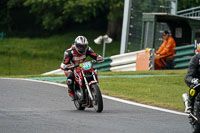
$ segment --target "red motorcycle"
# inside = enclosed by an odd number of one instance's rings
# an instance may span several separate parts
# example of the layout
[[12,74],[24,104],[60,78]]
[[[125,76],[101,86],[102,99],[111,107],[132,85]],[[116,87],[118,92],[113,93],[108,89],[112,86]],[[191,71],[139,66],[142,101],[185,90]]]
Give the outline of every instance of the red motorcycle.
[[74,91],[75,97],[74,104],[78,111],[79,110],[83,110],[86,108],[94,108],[96,112],[102,112],[103,110],[103,101],[101,92],[98,85],[98,75],[96,71],[94,70],[92,61],[86,61],[74,67],[73,71],[75,76]]

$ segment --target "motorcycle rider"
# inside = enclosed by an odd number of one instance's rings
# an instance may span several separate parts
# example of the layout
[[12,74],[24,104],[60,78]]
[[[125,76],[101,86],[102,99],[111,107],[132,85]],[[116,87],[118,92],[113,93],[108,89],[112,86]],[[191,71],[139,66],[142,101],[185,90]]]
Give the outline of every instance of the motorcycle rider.
[[74,83],[74,77],[73,68],[69,68],[71,67],[79,64],[84,62],[87,57],[88,56],[89,56],[98,61],[102,61],[103,59],[103,58],[92,50],[91,47],[88,46],[88,42],[86,37],[82,36],[78,36],[75,40],[74,44],[68,49],[66,51],[65,49],[63,61],[61,64],[61,69],[65,71],[65,74],[67,77],[68,92],[70,97],[74,100],[74,89],[73,91]]
[[187,113],[191,113],[193,110],[194,100],[198,93],[199,91],[200,93],[200,87],[193,89],[194,86],[200,83],[200,53],[198,53],[191,58],[189,66],[186,77],[185,76],[185,81],[189,88],[190,88],[189,90],[188,103],[188,107],[185,108],[185,112]]

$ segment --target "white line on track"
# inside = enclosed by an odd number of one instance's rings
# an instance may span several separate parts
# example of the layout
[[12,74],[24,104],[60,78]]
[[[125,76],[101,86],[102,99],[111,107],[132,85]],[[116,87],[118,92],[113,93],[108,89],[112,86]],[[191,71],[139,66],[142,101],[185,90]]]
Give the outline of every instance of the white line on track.
[[[131,105],[142,107],[146,108],[160,111],[170,113],[179,115],[183,115],[187,116],[188,114],[181,112],[176,111],[162,108],[158,107],[156,107],[148,105],[143,104],[130,101],[121,99],[120,98],[110,97],[112,96],[103,95],[103,99],[104,98],[116,101],[123,103],[125,103]],[[1,79],[17,80],[22,80],[36,82],[50,84],[63,87],[67,87],[67,85],[63,84],[57,83],[46,81],[35,80],[31,79],[15,78],[0,78]]]

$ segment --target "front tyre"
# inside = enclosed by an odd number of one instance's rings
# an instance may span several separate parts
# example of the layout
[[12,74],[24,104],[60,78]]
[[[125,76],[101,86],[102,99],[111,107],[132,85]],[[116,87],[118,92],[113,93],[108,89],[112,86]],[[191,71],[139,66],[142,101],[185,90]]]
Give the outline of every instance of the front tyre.
[[75,97],[74,104],[77,110],[85,110],[85,108],[86,107],[82,106],[82,102],[81,104],[79,100],[81,98],[82,94],[81,90],[79,89],[77,90],[75,90]]
[[83,107],[81,103],[77,100],[76,101],[75,99],[74,104],[77,110],[84,110],[86,108],[84,107]]
[[103,110],[103,101],[101,93],[99,88],[97,84],[92,84],[91,87],[91,91],[93,98],[93,102],[92,100],[93,106],[96,112],[102,112]]

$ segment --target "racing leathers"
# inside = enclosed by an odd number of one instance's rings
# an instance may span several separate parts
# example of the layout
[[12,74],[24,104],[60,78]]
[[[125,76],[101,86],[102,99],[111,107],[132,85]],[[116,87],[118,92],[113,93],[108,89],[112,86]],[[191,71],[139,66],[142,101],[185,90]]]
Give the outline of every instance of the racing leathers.
[[65,71],[65,75],[67,76],[67,82],[66,80],[68,87],[68,92],[71,97],[73,97],[74,93],[73,94],[74,81],[74,77],[73,68],[69,68],[72,66],[77,65],[84,62],[87,57],[88,56],[89,56],[94,59],[97,60],[103,60],[103,58],[92,50],[89,46],[84,53],[77,52],[75,47],[73,44],[72,47],[66,50],[65,50],[64,54],[63,63],[62,61],[60,68],[61,66],[61,69]]
[[189,66],[186,77],[185,76],[185,81],[189,88],[190,88],[189,90],[188,103],[189,109],[187,110],[186,108],[186,111],[189,111],[186,113],[190,113],[192,111],[195,97],[197,96],[198,92],[200,92],[200,88],[197,88],[193,89],[194,86],[200,83],[199,81],[200,79],[200,53],[199,53],[195,55],[191,58]]

